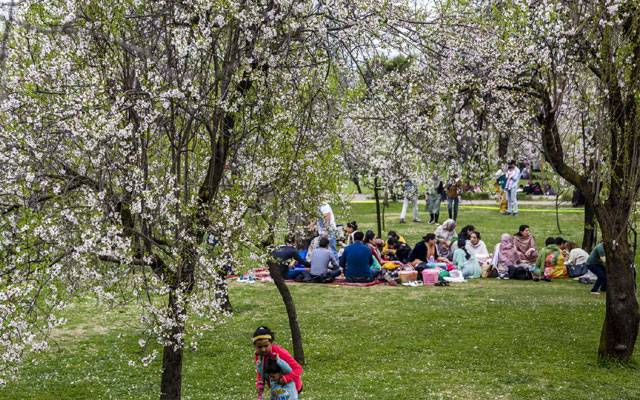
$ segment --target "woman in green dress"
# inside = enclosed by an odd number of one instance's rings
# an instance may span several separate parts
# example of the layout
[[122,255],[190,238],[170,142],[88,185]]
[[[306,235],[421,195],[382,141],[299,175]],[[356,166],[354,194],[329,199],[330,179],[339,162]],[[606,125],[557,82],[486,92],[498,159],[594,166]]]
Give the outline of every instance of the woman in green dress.
[[481,274],[481,269],[478,261],[475,255],[469,253],[466,249],[466,239],[460,238],[458,241],[458,248],[454,251],[453,256],[453,264],[461,271],[463,276],[465,279],[476,278],[480,278]]

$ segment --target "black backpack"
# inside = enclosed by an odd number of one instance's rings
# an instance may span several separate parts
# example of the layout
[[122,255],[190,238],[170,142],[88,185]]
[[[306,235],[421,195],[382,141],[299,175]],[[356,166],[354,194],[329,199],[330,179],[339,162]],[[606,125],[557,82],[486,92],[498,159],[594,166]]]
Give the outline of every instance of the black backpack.
[[508,274],[510,279],[521,280],[532,280],[533,278],[532,272],[528,269],[524,267],[518,266],[509,266],[509,270]]

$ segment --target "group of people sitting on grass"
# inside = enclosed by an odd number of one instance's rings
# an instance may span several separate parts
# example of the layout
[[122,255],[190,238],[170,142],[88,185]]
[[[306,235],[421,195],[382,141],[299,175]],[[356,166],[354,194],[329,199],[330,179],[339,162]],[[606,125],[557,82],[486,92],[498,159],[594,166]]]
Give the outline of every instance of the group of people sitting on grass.
[[294,236],[287,237],[287,244],[276,249],[273,254],[279,263],[283,276],[289,279],[305,282],[330,282],[342,275],[349,282],[369,282],[379,279],[395,285],[404,271],[417,271],[417,280],[421,280],[424,269],[440,268],[439,278],[444,281],[462,281],[466,279],[481,278],[550,280],[559,278],[582,277],[588,282],[596,278],[593,293],[606,290],[606,274],[604,270],[604,251],[601,243],[594,249],[591,254],[560,237],[548,237],[543,248],[538,249],[528,225],[521,225],[514,235],[504,233],[491,254],[477,229],[472,225],[465,226],[457,233],[455,220],[449,218],[432,233],[428,233],[411,248],[403,236],[393,231],[388,232],[386,240],[377,237],[372,230],[361,232],[354,220],[346,225],[344,238],[338,241],[344,245],[339,252],[331,248],[329,238],[325,235],[318,235],[307,241],[308,245],[297,246]]

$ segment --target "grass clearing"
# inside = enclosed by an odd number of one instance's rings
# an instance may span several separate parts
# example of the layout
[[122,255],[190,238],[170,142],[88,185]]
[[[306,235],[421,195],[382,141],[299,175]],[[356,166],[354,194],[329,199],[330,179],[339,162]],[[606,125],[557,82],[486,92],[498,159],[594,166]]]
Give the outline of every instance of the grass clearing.
[[[589,295],[587,286],[571,281],[537,282],[523,281],[476,280],[446,288],[430,287],[337,287],[333,285],[291,285],[304,337],[306,357],[304,400],[338,399],[640,399],[640,370],[628,367],[596,365],[596,353],[604,310],[604,297]],[[158,399],[160,359],[147,368],[127,366],[128,362],[142,356],[137,342],[140,331],[135,309],[109,310],[92,300],[80,301],[68,310],[69,324],[54,334],[56,341],[49,350],[35,357],[38,363],[27,363],[19,380],[0,389],[0,399]],[[185,399],[254,399],[254,376],[250,335],[257,325],[266,324],[276,332],[278,342],[291,350],[290,336],[284,307],[274,285],[260,283],[251,285],[232,283],[230,294],[236,312],[225,323],[203,336],[197,351],[185,350],[183,393]],[[490,210],[461,207],[459,224],[476,224],[490,249],[503,231],[514,233],[520,223],[528,223],[540,244],[548,234],[557,236],[554,211],[530,213],[524,211],[517,217],[503,217]],[[435,226],[425,224],[399,224],[399,206],[396,202],[387,213],[387,229],[397,229],[412,245]],[[349,210],[336,210],[340,221],[356,219],[361,228],[374,228],[375,208],[370,204],[353,204]],[[582,215],[578,213],[561,214],[563,237],[575,240],[581,238]]]

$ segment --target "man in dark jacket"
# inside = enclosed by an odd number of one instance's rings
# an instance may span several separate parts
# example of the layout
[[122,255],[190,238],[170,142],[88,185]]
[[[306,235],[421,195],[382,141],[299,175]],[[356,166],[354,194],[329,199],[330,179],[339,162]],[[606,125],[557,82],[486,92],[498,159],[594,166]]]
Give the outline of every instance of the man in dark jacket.
[[293,259],[306,267],[310,267],[310,264],[303,258],[299,254],[295,246],[295,237],[292,235],[287,235],[285,239],[285,245],[277,247],[271,254],[278,266],[283,278],[286,279],[294,279],[296,276],[290,276],[289,272],[290,270],[290,263]]

